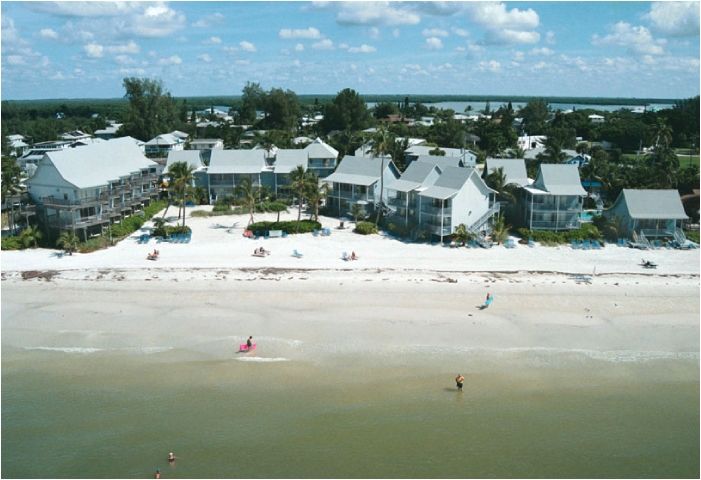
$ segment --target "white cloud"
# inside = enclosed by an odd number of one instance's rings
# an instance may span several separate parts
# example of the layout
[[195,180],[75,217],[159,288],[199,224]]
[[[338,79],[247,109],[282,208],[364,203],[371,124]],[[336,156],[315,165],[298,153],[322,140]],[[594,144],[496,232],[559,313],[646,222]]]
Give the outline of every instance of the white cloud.
[[40,35],[42,38],[49,39],[58,39],[59,36],[57,32],[50,28],[40,29]]
[[217,36],[212,36],[207,39],[203,41],[203,44],[221,44],[222,42],[221,38]]
[[321,32],[317,28],[311,27],[306,28],[308,29],[290,29],[288,28],[279,30],[279,37],[283,39],[317,39],[321,38]]
[[553,50],[547,47],[542,47],[540,48],[533,48],[530,52],[531,55],[536,55],[549,56],[554,54]]
[[23,57],[19,55],[10,55],[6,57],[6,62],[10,65],[21,65],[25,64],[25,61]]
[[478,68],[482,71],[489,71],[495,73],[499,71],[501,67],[501,63],[495,60],[491,60],[489,61],[482,61],[478,64]]
[[466,48],[462,46],[458,46],[457,48],[456,46],[454,50],[458,52],[465,52],[466,50]]
[[421,34],[425,37],[445,37],[449,36],[449,33],[445,30],[437,28],[433,28],[429,29],[424,29]]
[[648,13],[643,17],[649,20],[653,29],[658,32],[673,36],[699,35],[699,2],[689,2],[653,2]]
[[547,65],[547,63],[543,61],[540,61],[532,66],[532,69],[535,70],[539,70],[544,69]]
[[378,39],[380,36],[380,30],[376,27],[371,27],[369,30],[368,35],[373,39]]
[[603,37],[594,34],[592,38],[592,44],[599,46],[609,46],[613,45],[627,48],[630,53],[641,55],[660,55],[664,54],[664,46],[667,42],[663,39],[655,40],[650,32],[647,28],[640,26],[633,26],[626,22],[621,21],[615,24],[611,29],[611,33]]
[[250,42],[246,41],[242,41],[238,43],[241,49],[242,50],[248,52],[256,52],[257,50],[254,44]]
[[296,67],[301,67],[301,61],[299,59],[295,59],[292,63],[293,66]]
[[103,55],[104,48],[102,45],[95,43],[91,43],[84,46],[84,50],[88,57],[95,58],[101,58]]
[[115,62],[121,65],[127,65],[135,63],[134,59],[127,55],[126,55],[120,54],[122,55],[116,55],[114,58]]
[[514,55],[513,59],[518,62],[522,62],[525,58],[525,56],[524,52],[520,51],[516,51],[514,54]]
[[545,41],[547,44],[554,45],[556,42],[555,37],[555,33],[551,31],[546,32]]
[[237,60],[236,59],[235,64],[240,65],[248,65],[250,64],[250,60]]
[[538,15],[533,9],[521,10],[514,8],[507,10],[506,4],[489,2],[477,2],[468,4],[468,9],[473,20],[487,30],[486,43],[499,44],[528,43],[535,43],[539,41],[541,35],[534,30],[540,24]]
[[63,73],[59,71],[58,71],[49,77],[50,80],[65,80],[67,77],[63,75]]
[[339,10],[336,17],[337,22],[341,24],[354,25],[380,25],[382,24],[391,26],[402,25],[414,25],[420,23],[420,16],[414,12],[407,6],[399,3],[385,1],[365,2],[339,2]]
[[197,59],[205,63],[211,63],[212,61],[212,59],[210,55],[206,53],[205,53],[197,56]]
[[427,71],[421,66],[417,64],[406,64],[400,71],[400,73],[406,75],[408,74],[418,76],[430,76],[429,72]]
[[143,37],[165,37],[185,27],[186,19],[185,15],[170,8],[163,3],[159,2],[154,4],[150,4],[141,14],[133,16],[126,30]]
[[58,16],[69,17],[105,17],[122,16],[139,11],[144,7],[136,2],[127,2],[123,1],[109,2],[77,1],[79,2],[44,2],[31,6],[36,10]]
[[441,39],[437,37],[430,37],[425,40],[427,48],[434,50],[441,49],[443,48],[443,44]]
[[342,43],[338,45],[338,48],[343,50],[347,50],[349,47],[350,46],[346,43]]
[[201,18],[192,24],[193,27],[200,28],[205,28],[209,27],[214,24],[220,23],[224,20],[224,16],[220,13],[216,12],[205,16]]
[[158,64],[161,65],[165,66],[172,65],[178,65],[182,63],[182,59],[177,55],[172,55],[172,56],[165,58],[163,58],[159,59]]
[[128,53],[129,54],[136,54],[140,52],[140,47],[134,41],[130,41],[125,44],[120,44],[108,46],[107,45],[106,49],[109,53],[124,54]]
[[316,42],[312,44],[312,48],[316,50],[331,50],[334,48],[333,43],[330,39],[323,39],[322,41]]
[[451,29],[454,34],[460,37],[465,37],[469,36],[469,31],[466,30],[461,28],[454,27]]
[[502,29],[498,30],[491,30],[486,33],[486,43],[491,44],[514,44],[523,43],[530,44],[537,43],[540,38],[540,34],[535,31],[522,31],[507,29]]
[[352,47],[348,48],[348,52],[353,53],[372,53],[376,51],[376,48],[372,46],[365,44],[360,45],[362,46],[356,47]]
[[118,70],[119,75],[132,76],[142,76],[146,74],[146,70],[142,68],[122,68]]
[[300,43],[299,43],[295,45],[294,49],[296,52],[300,52],[304,51],[304,45]]

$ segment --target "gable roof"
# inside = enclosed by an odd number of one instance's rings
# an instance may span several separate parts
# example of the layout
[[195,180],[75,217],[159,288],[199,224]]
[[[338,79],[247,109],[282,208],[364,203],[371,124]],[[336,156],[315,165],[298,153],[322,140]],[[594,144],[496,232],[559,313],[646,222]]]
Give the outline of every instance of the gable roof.
[[265,158],[266,150],[212,150],[208,172],[210,174],[223,174],[227,173],[248,174],[259,173],[266,167]]
[[434,184],[434,185],[419,193],[421,196],[444,200],[457,194],[470,177],[475,172],[473,168],[450,167],[446,167],[442,172],[440,176]]
[[438,148],[445,152],[445,157],[461,157],[464,153],[461,149],[440,147],[436,147],[421,145],[415,145],[405,150],[405,154],[424,156],[428,156],[430,151]]
[[531,184],[528,178],[524,159],[507,159],[487,158],[485,167],[487,175],[500,168],[502,168],[507,184],[516,184],[520,186],[525,186]]
[[196,170],[201,168],[204,166],[202,162],[199,150],[184,150],[180,151],[169,151],[166,164],[166,172],[171,165],[176,162],[185,162],[190,165]]
[[289,173],[297,168],[297,166],[302,166],[306,169],[308,160],[306,151],[302,149],[279,149],[276,155],[276,159],[274,165],[274,172],[286,174]]
[[182,143],[182,139],[173,135],[173,134],[168,133],[166,134],[162,134],[155,137],[147,142],[146,141],[146,145],[153,146],[153,145],[157,146],[161,146],[174,145]]
[[426,163],[437,166],[442,169],[446,167],[460,167],[464,166],[463,162],[460,158],[452,156],[444,156],[424,155],[420,155],[411,163],[420,162]]
[[408,192],[422,186],[431,172],[434,170],[440,174],[441,170],[436,166],[429,163],[415,161],[410,164],[397,181],[388,186],[389,189],[402,192]]
[[130,137],[123,137],[101,143],[97,143],[79,148],[54,151],[50,151],[45,154],[64,179],[79,188],[89,188],[108,184],[109,182],[142,170],[148,168],[157,167],[156,163],[146,158]]
[[[379,180],[380,176],[382,157],[368,157],[352,156],[346,155],[339,164],[336,170],[330,175],[324,179],[324,181],[365,186],[371,185]],[[384,161],[385,169],[393,164],[390,158],[385,156]]]
[[335,149],[324,142],[324,141],[317,137],[313,142],[306,146],[304,150],[308,153],[308,158],[332,158],[336,159],[340,153]]
[[636,219],[687,219],[688,217],[685,212],[678,191],[671,189],[658,190],[652,189],[623,189],[612,209],[623,199],[630,217]]
[[586,195],[586,191],[582,187],[578,169],[576,165],[562,164],[540,164],[538,176],[533,185],[536,188],[550,193],[554,195]]

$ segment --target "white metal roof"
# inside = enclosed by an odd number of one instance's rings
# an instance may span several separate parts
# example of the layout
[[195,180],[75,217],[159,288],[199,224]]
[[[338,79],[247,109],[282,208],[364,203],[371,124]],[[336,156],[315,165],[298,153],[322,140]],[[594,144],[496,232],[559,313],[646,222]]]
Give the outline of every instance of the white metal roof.
[[540,164],[538,177],[532,186],[537,189],[546,191],[554,195],[573,195],[582,196],[586,195],[586,191],[582,187],[578,169],[576,165],[562,164]]
[[274,172],[286,174],[291,172],[297,168],[297,166],[301,166],[306,169],[307,165],[307,152],[302,149],[279,149],[276,154],[276,159],[274,165]]
[[339,152],[319,138],[316,138],[313,142],[306,146],[304,150],[307,151],[309,158],[332,158],[337,159]]
[[630,216],[636,219],[686,219],[688,218],[683,207],[678,191],[671,189],[623,189],[615,204],[620,203],[621,197],[625,199],[625,203]]
[[166,172],[173,163],[180,162],[185,162],[190,165],[196,170],[204,167],[201,158],[199,150],[184,150],[180,151],[169,151],[166,164]]
[[211,156],[208,171],[209,174],[224,174],[228,173],[247,174],[260,173],[266,166],[265,157],[266,153],[265,150],[213,150]]
[[47,152],[46,156],[53,164],[65,180],[79,188],[89,188],[108,184],[109,182],[142,170],[157,166],[155,162],[146,158],[130,137],[124,137],[78,148]]

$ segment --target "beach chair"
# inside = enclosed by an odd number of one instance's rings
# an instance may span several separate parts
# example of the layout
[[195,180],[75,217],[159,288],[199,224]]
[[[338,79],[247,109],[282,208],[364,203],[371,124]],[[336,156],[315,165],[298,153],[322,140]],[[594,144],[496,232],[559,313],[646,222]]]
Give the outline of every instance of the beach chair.
[[585,250],[590,250],[591,248],[591,243],[589,239],[587,239],[582,241],[582,248]]
[[312,234],[313,234],[314,237],[318,237],[320,233],[320,231],[318,230],[313,230]]
[[302,258],[303,256],[304,255],[296,250],[298,249],[294,249],[292,256],[296,258]]
[[288,235],[289,234],[285,231],[282,231],[282,235],[281,236],[282,238],[286,238]]
[[577,240],[572,240],[571,243],[571,248],[574,249],[579,249],[580,247],[580,246]]
[[344,251],[342,254],[341,259],[345,261],[348,261],[350,257],[349,256],[347,253],[347,252]]

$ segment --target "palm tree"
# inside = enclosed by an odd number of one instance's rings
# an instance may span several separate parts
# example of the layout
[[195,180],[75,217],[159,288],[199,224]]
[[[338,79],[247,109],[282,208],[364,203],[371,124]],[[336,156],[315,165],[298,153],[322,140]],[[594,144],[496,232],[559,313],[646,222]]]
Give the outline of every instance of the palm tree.
[[247,226],[254,222],[254,213],[257,202],[257,189],[253,187],[251,180],[245,177],[236,187],[236,194],[242,198],[243,202],[243,206],[247,208],[250,216],[249,221]]
[[373,145],[370,153],[374,156],[379,156],[381,160],[380,179],[380,198],[375,221],[375,225],[378,225],[381,213],[384,206],[383,201],[383,192],[384,188],[383,177],[385,162],[385,156],[391,154],[395,140],[394,136],[389,133],[385,125],[381,125],[373,137]]
[[667,125],[663,119],[658,118],[654,128],[655,143],[655,147],[661,147],[668,148],[672,141],[672,129]]
[[563,151],[563,146],[562,141],[556,138],[550,137],[544,141],[545,150],[544,154],[541,154],[543,159],[548,163],[562,163],[566,157],[566,155]]
[[296,231],[299,232],[299,223],[301,220],[301,215],[302,207],[305,196],[309,188],[310,182],[310,177],[305,170],[303,166],[299,165],[290,173],[290,188],[296,192],[298,200],[298,214]]
[[508,237],[510,226],[505,223],[504,217],[500,215],[497,218],[492,228],[492,238],[499,244],[503,243]]
[[360,204],[354,203],[351,208],[351,214],[353,217],[356,224],[358,223],[358,219],[365,216],[365,212],[364,208]]
[[470,239],[471,235],[467,229],[466,225],[461,223],[456,228],[453,234],[453,239],[458,242],[459,242],[464,246],[466,242]]
[[36,247],[43,236],[42,232],[41,232],[37,226],[32,226],[30,225],[20,233],[20,240],[24,246],[28,248],[28,247],[32,246]]
[[316,174],[309,172],[309,182],[305,194],[309,203],[312,208],[310,215],[310,219],[318,221],[320,203],[325,198],[328,193],[328,184],[323,184],[320,188]]
[[17,164],[15,160],[9,157],[3,157],[2,161],[1,186],[2,203],[10,202],[10,207],[9,226],[14,235],[15,226],[14,217],[14,198],[24,190],[23,184],[24,176],[22,171]]
[[171,177],[171,185],[176,194],[180,194],[181,202],[178,218],[180,218],[180,212],[182,208],[182,225],[185,226],[185,200],[188,187],[191,186],[193,178],[194,167],[186,162],[176,162],[170,165],[168,172]]
[[70,231],[64,231],[58,238],[56,244],[58,247],[62,248],[70,255],[77,250],[79,244],[79,240],[75,233]]
[[491,188],[497,192],[497,195],[500,199],[508,201],[515,201],[514,188],[512,184],[507,184],[507,179],[502,167],[498,167],[491,172],[485,177],[485,183]]

